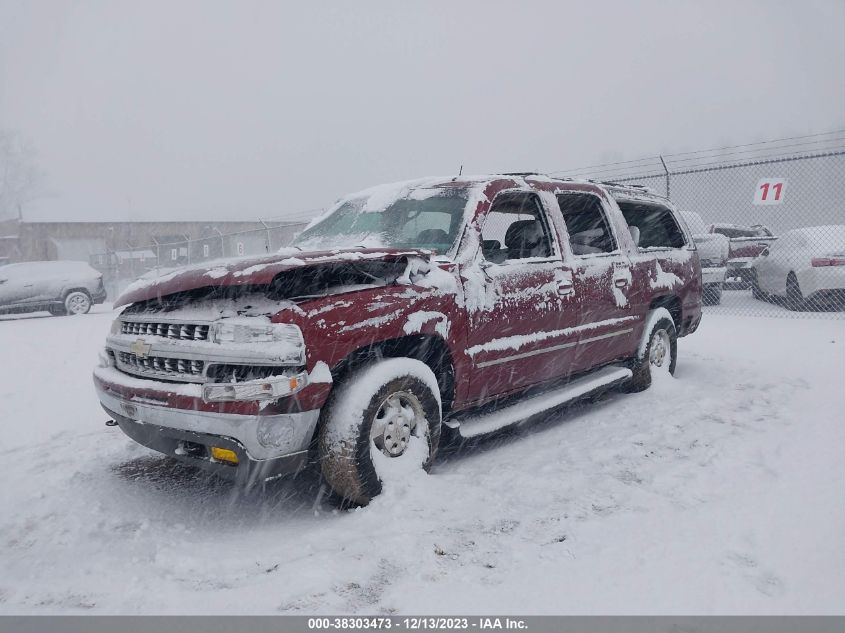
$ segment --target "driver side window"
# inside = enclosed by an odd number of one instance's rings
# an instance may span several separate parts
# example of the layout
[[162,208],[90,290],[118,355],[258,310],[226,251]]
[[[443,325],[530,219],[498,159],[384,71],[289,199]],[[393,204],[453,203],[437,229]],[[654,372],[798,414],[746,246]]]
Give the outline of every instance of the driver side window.
[[550,257],[553,252],[552,244],[544,210],[536,195],[528,192],[501,193],[494,201],[486,217],[482,230],[482,254],[486,260],[495,263],[501,263],[512,260]]

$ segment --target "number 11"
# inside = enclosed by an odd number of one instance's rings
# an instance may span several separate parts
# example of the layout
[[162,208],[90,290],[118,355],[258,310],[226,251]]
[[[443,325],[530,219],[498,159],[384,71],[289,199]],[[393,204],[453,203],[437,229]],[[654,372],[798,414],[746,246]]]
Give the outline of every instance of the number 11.
[[[774,200],[779,202],[781,194],[783,185],[783,182],[778,182],[771,187],[775,192]],[[760,187],[763,191],[761,200],[766,202],[770,186],[770,183],[763,183]]]

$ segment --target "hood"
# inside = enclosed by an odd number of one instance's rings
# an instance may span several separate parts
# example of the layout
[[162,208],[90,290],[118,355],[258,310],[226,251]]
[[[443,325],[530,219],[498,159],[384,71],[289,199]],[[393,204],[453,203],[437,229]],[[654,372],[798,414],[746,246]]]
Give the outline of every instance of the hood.
[[134,303],[163,297],[177,293],[210,287],[269,285],[279,273],[300,268],[359,261],[396,261],[413,256],[429,260],[431,251],[416,249],[356,249],[310,252],[302,252],[295,249],[286,249],[278,254],[259,257],[222,260],[201,265],[176,269],[156,277],[138,279],[127,287],[114,303],[114,308]]
[[728,238],[723,235],[714,233],[712,234],[696,234],[692,236],[699,252],[699,256],[703,258],[711,258],[718,257],[727,258],[730,248],[730,242]]

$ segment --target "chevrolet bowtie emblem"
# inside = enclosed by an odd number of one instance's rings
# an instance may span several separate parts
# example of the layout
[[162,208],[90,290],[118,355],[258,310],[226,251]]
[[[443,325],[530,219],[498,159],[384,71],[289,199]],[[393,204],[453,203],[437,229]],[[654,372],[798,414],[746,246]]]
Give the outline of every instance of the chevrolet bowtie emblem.
[[136,357],[141,358],[146,358],[151,350],[152,345],[147,343],[142,339],[138,339],[130,345],[130,350]]

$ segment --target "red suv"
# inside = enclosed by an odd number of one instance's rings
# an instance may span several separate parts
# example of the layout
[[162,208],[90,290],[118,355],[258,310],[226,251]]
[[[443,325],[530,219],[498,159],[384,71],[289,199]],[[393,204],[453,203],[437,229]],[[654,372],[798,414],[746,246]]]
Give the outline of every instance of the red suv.
[[386,474],[400,464],[428,468],[442,440],[486,434],[611,386],[634,391],[648,388],[654,372],[674,372],[678,338],[696,330],[701,317],[701,269],[692,236],[668,200],[636,188],[523,174],[417,180],[373,188],[344,198],[314,222],[281,254],[178,270],[156,279],[136,282],[115,303],[126,307],[114,323],[94,379],[101,403],[129,437],[160,452],[251,484],[296,471],[316,457],[325,479],[337,495],[362,505],[379,493]]
[[709,232],[715,234],[721,234],[729,239],[729,254],[727,264],[726,280],[732,282],[739,282],[747,287],[754,281],[753,260],[777,239],[769,229],[763,225],[743,226],[731,224],[712,224]]

